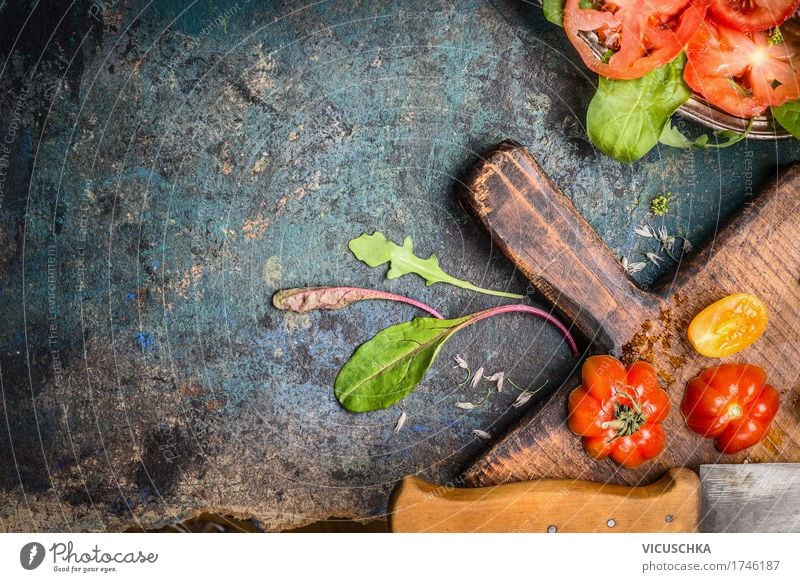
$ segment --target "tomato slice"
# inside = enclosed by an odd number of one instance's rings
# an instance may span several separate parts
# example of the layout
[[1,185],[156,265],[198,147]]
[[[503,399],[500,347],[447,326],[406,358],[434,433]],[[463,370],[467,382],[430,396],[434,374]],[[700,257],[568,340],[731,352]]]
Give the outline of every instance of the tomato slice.
[[777,44],[771,44],[768,33],[763,31],[747,33],[716,24],[709,20],[703,23],[687,47],[688,60],[684,73],[684,77],[688,85],[712,104],[729,113],[746,118],[762,114],[768,107],[780,105],[800,97],[800,82],[796,71],[800,73],[800,29],[795,21],[789,21],[782,26],[783,40]]
[[800,0],[711,0],[710,9],[714,16],[716,21],[720,23],[742,31],[750,32],[770,29],[783,23],[795,12],[800,4]]
[[[588,68],[606,77],[614,79],[632,79],[640,77],[652,70],[671,61],[683,50],[703,21],[710,0],[566,0],[564,16],[564,26],[566,34]],[[601,44],[612,52],[609,59],[600,60],[584,37],[585,33],[594,33]]]
[[707,357],[724,357],[737,353],[754,343],[765,331],[768,323],[768,310],[765,304],[755,296],[744,293],[736,293],[728,296],[714,303],[699,313],[691,322],[688,329],[688,338],[698,353]]

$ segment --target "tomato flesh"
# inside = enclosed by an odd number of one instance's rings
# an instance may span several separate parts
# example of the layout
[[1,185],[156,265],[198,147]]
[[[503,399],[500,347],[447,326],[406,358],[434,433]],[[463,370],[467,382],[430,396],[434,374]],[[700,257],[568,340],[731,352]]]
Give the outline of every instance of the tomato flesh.
[[762,301],[753,295],[744,293],[736,293],[728,296],[712,304],[699,313],[691,322],[688,329],[688,338],[695,350],[703,356],[720,358],[734,354],[746,348],[756,341],[766,330],[768,322],[768,309]]
[[797,9],[800,4],[800,0],[711,0],[710,10],[717,22],[742,31],[749,32],[767,30],[779,25],[786,21]]
[[688,383],[680,408],[690,430],[704,437],[715,439],[716,446],[722,453],[732,454],[755,445],[766,436],[780,405],[780,397],[777,390],[766,383],[766,373],[761,367],[747,364],[726,364],[706,369]]
[[[683,49],[702,23],[707,9],[708,0],[617,0],[613,2],[602,0],[594,0],[590,7],[581,7],[581,0],[566,0],[564,16],[564,26],[566,34],[588,68],[606,77],[614,79],[632,79],[640,77],[654,69],[674,60]],[[612,53],[606,62],[599,59],[583,36],[584,33],[594,33],[598,38]]]
[[598,460],[610,458],[623,467],[634,468],[659,455],[665,447],[666,436],[660,423],[669,415],[670,403],[667,393],[660,387],[655,369],[649,363],[638,361],[626,370],[620,361],[610,356],[594,356],[587,359],[582,369],[582,385],[571,392],[568,402],[569,413],[568,422],[571,430],[582,437],[584,448],[589,455]]
[[747,33],[709,21],[702,24],[687,46],[687,64],[683,75],[688,85],[712,104],[727,112],[740,117],[749,118],[762,114],[768,107],[781,105],[800,97],[800,81],[795,71],[800,71],[800,30],[794,21],[787,22],[782,28],[783,42],[771,45],[768,33],[763,31]]

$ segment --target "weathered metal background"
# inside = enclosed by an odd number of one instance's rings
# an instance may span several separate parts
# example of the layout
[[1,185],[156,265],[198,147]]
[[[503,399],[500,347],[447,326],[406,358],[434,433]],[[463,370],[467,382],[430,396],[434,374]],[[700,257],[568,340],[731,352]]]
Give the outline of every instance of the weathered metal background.
[[[397,241],[411,234],[420,253],[436,252],[446,270],[485,286],[524,291],[526,287],[458,203],[458,184],[481,153],[507,137],[524,143],[618,254],[636,262],[657,244],[632,232],[643,221],[702,242],[782,164],[800,158],[797,142],[739,144],[726,150],[682,151],[660,148],[630,167],[602,157],[587,141],[582,123],[594,84],[559,30],[523,1],[376,0],[367,2],[124,1],[76,2],[5,2],[0,9],[0,153],[0,373],[3,413],[0,425],[0,530],[99,530],[157,526],[207,509],[257,519],[261,528],[280,529],[332,515],[362,518],[381,516],[395,480],[412,472],[445,483],[486,444],[473,436],[473,428],[499,434],[524,411],[512,408],[513,390],[493,395],[486,405],[468,414],[453,404],[483,398],[486,388],[458,387],[461,376],[449,366],[456,352],[489,371],[505,370],[522,387],[555,386],[577,365],[555,331],[535,320],[512,316],[483,323],[451,341],[419,390],[388,411],[355,415],[340,409],[331,392],[337,370],[356,346],[387,324],[415,316],[411,309],[372,302],[339,312],[292,316],[271,309],[269,298],[277,288],[315,284],[367,285],[410,294],[455,317],[498,301],[407,277],[389,282],[348,255],[348,239],[378,229]],[[671,191],[672,211],[663,220],[647,215],[650,197]],[[667,260],[636,275],[644,285],[671,268]],[[392,430],[403,409],[410,419],[402,432]]]

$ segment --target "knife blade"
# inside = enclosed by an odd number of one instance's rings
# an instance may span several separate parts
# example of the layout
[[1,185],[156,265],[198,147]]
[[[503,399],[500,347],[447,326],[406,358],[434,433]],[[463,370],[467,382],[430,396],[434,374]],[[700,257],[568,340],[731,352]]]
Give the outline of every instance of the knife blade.
[[700,465],[701,497],[701,515],[700,532],[800,532],[800,464],[786,463],[765,463],[761,464],[720,465]]

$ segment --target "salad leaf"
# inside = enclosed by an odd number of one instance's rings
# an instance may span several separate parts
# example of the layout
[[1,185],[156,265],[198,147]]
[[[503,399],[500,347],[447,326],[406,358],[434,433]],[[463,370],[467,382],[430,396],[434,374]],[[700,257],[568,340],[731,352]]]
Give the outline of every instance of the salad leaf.
[[387,408],[405,397],[417,387],[432,364],[445,342],[458,331],[481,320],[505,313],[526,313],[544,319],[561,332],[574,357],[580,353],[577,344],[566,326],[550,313],[535,307],[518,304],[510,304],[492,308],[456,319],[445,320],[426,317],[419,317],[411,321],[391,326],[379,332],[358,348],[337,375],[334,387],[336,397],[345,408],[354,412],[364,412]]
[[542,6],[544,15],[547,20],[552,23],[563,27],[563,17],[565,0],[542,0]]
[[800,100],[796,100],[777,107],[772,107],[771,111],[774,118],[781,126],[795,137],[800,139]]
[[682,52],[675,60],[654,70],[641,78],[630,80],[614,80],[601,77],[598,85],[598,89],[589,106],[587,113],[587,132],[594,145],[604,153],[617,160],[628,163],[638,160],[657,144],[671,115],[690,98],[691,92],[683,79],[683,70],[687,59]]
[[389,280],[411,273],[417,274],[426,280],[428,286],[438,283],[445,283],[469,290],[491,295],[510,298],[521,299],[522,295],[480,288],[467,281],[450,276],[441,269],[438,259],[434,253],[425,259],[416,256],[413,251],[413,243],[411,237],[405,237],[402,247],[388,240],[382,232],[375,232],[370,235],[364,234],[350,241],[349,248],[356,257],[370,267],[376,267],[390,262],[390,268],[386,276]]
[[337,375],[334,387],[336,397],[346,409],[355,412],[364,412],[387,408],[402,399],[416,388],[435,359],[444,343],[465,323],[471,319],[467,316],[459,319],[444,320],[422,317],[386,328],[358,348]]
[[677,128],[670,123],[666,124],[658,141],[667,146],[686,149],[693,148],[705,149],[708,148],[714,148],[719,149],[728,147],[745,139],[751,130],[753,122],[752,118],[744,132],[739,132],[731,130],[717,130],[713,132],[714,136],[718,139],[715,143],[709,143],[709,134],[703,134],[692,140],[683,135]]

